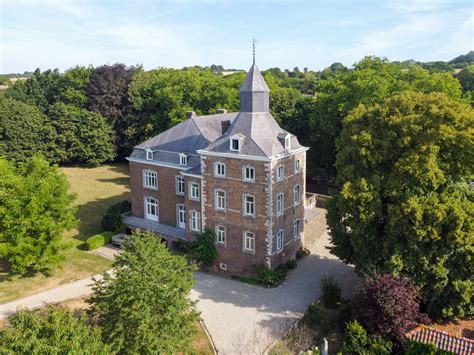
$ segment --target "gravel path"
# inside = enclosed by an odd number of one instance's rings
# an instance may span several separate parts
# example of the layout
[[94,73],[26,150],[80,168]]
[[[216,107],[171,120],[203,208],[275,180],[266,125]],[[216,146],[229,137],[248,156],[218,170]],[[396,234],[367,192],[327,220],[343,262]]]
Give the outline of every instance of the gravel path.
[[[294,322],[301,317],[308,305],[320,296],[319,281],[324,275],[331,275],[341,283],[344,297],[350,295],[357,280],[352,268],[342,263],[329,253],[326,247],[329,243],[329,238],[325,228],[325,215],[324,211],[305,225],[306,246],[312,253],[298,263],[298,267],[290,272],[289,277],[279,288],[265,288],[251,285],[201,272],[195,273],[196,285],[190,294],[192,298],[199,301],[197,306],[214,343],[220,354],[262,354],[275,340],[279,339]],[[91,294],[92,277],[64,285],[30,296],[0,306],[0,320],[14,313],[19,306],[31,309],[39,308],[51,303],[57,303],[67,300],[85,296]],[[101,254],[113,255],[116,250],[100,250]]]

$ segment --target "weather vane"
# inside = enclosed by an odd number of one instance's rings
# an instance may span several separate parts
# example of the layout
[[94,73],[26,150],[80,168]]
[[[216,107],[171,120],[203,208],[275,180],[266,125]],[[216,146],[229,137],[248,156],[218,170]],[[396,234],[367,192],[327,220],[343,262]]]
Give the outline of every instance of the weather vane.
[[255,60],[256,46],[257,39],[253,38],[253,64],[255,64]]

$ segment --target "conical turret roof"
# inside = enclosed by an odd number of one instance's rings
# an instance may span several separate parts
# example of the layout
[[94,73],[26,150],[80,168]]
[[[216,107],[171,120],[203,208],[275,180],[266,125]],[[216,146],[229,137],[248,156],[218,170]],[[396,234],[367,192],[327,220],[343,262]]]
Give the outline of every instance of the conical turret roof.
[[270,91],[265,81],[256,64],[253,64],[248,72],[244,82],[240,88],[240,92],[268,92]]

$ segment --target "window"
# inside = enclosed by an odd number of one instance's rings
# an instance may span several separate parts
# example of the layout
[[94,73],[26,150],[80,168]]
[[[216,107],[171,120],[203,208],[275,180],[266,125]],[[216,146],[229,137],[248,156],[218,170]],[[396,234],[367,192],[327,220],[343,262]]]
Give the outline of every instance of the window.
[[300,204],[300,186],[298,185],[297,184],[294,188],[294,204],[295,206]]
[[191,211],[191,230],[199,232],[200,230],[200,213],[196,211]]
[[287,135],[285,138],[285,149],[290,149],[290,135]]
[[199,184],[195,182],[191,182],[190,185],[190,199],[199,200],[200,198]]
[[217,243],[224,244],[226,243],[226,227],[222,225],[217,225],[216,228],[216,239]]
[[188,162],[188,156],[186,154],[182,153],[180,153],[179,156],[179,161],[181,166],[187,166]]
[[179,195],[184,195],[185,193],[184,189],[185,189],[184,177],[182,176],[176,176],[176,194]]
[[255,180],[255,168],[251,166],[244,166],[243,169],[243,180],[249,182],[254,182]]
[[299,174],[301,170],[300,161],[298,158],[296,161],[295,159],[295,171],[296,175],[298,172]]
[[218,210],[225,211],[226,209],[226,192],[222,190],[218,190],[218,189],[214,191],[215,195],[215,209]]
[[158,221],[158,202],[159,201],[154,198],[150,197],[146,197],[145,200],[145,218],[150,220],[157,221]]
[[279,231],[278,229],[276,242],[277,246],[277,251],[281,251],[283,249],[284,239],[284,232],[281,228]]
[[146,149],[146,160],[153,160],[153,151],[149,149]]
[[278,166],[277,171],[277,181],[282,181],[284,177],[284,169],[283,165],[279,165],[281,166]]
[[230,150],[233,151],[240,151],[240,140],[237,138],[232,138],[230,141]]
[[225,177],[226,175],[226,166],[224,163],[220,162],[216,162],[215,164],[214,162],[214,176],[219,177]]
[[294,237],[295,239],[299,239],[300,237],[300,220],[298,219],[297,218],[294,222]]
[[244,232],[244,251],[253,252],[255,252],[255,234],[251,232]]
[[251,195],[244,195],[243,202],[244,206],[244,215],[251,216],[255,216],[255,197]]
[[157,190],[156,189],[158,188],[157,181],[157,174],[155,171],[149,170],[144,170],[143,173],[143,187],[153,189]]
[[279,216],[283,214],[284,208],[284,195],[283,193],[279,193],[278,195],[277,193],[277,206],[276,208],[277,212],[277,216]]

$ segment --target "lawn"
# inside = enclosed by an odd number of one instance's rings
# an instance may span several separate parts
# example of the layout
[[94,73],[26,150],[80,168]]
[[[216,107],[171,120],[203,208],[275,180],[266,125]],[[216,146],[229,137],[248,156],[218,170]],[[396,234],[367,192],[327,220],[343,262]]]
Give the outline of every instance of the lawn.
[[86,238],[101,231],[100,221],[104,213],[109,206],[121,200],[129,198],[128,171],[128,164],[103,165],[95,168],[75,167],[69,167],[61,168],[69,180],[71,187],[71,191],[77,194],[76,204],[78,208],[77,217],[80,221],[77,228],[66,232],[64,237],[70,247],[62,253],[65,258],[61,265],[47,277],[40,274],[24,278],[14,277],[6,281],[5,276],[0,274],[0,304],[63,284],[105,271],[110,267],[111,261],[102,257],[92,254],[80,249],[80,246]]

